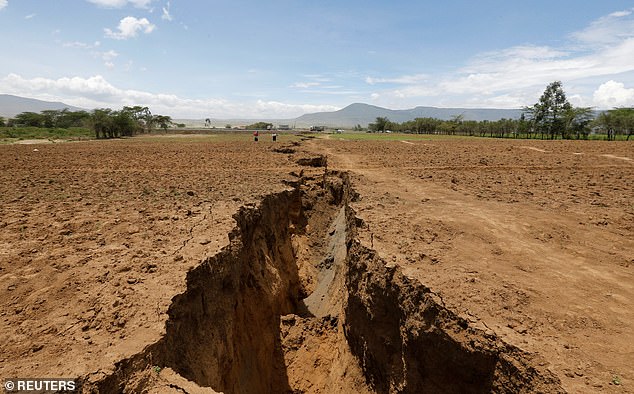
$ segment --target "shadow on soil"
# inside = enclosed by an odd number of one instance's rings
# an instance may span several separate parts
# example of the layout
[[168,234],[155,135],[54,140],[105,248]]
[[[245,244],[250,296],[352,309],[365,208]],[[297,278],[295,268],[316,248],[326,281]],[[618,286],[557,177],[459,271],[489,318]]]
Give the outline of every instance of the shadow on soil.
[[373,392],[378,393],[404,392],[409,393],[562,392],[559,381],[524,352],[476,329],[444,307],[439,297],[421,284],[405,277],[397,267],[388,267],[374,251],[363,246],[356,239],[357,218],[348,204],[355,197],[346,174],[324,170],[325,158],[320,156],[304,162],[313,174],[304,175],[293,189],[265,197],[258,207],[244,207],[234,216],[237,224],[230,236],[230,244],[217,254],[204,260],[187,274],[187,291],[173,298],[164,336],[142,352],[116,364],[113,372],[90,375],[82,379],[84,392],[160,392],[159,387],[187,393],[181,383],[165,383],[154,370],[167,368],[198,386],[229,393]]

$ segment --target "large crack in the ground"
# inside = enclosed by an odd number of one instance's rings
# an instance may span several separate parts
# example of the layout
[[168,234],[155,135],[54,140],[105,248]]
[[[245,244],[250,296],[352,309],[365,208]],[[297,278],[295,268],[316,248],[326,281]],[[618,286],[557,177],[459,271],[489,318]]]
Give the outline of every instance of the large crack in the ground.
[[113,371],[95,373],[83,378],[83,390],[89,392],[190,392],[207,388],[226,393],[405,392],[562,392],[559,381],[532,356],[474,327],[443,306],[439,297],[423,285],[404,276],[398,267],[390,267],[372,250],[361,244],[356,237],[357,218],[348,204],[354,196],[347,174],[310,166],[291,190],[265,197],[258,206],[243,207],[235,216],[237,226],[230,235],[230,244],[187,273],[187,290],[172,300],[163,337],[140,353],[117,363]]

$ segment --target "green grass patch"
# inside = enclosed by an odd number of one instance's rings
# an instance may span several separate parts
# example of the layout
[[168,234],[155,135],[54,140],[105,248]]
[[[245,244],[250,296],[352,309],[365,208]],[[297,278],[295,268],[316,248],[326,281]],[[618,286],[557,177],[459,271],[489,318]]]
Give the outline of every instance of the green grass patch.
[[[588,136],[588,140],[607,140],[607,135],[603,134],[591,134]],[[620,134],[615,136],[614,140],[617,141],[626,141],[627,139],[627,135]],[[630,137],[630,140],[634,141],[633,137]]]
[[467,136],[437,135],[425,134],[395,133],[382,133],[350,132],[345,132],[340,134],[329,134],[329,136],[322,134],[318,134],[316,138],[328,138],[336,140],[363,141],[413,141],[436,140],[458,139],[475,138]]
[[[520,140],[524,139],[537,140],[542,140],[541,134],[532,134],[530,137],[526,134],[514,136],[508,133],[505,137],[494,136],[492,137],[487,134],[483,136],[478,134],[473,136],[457,135],[414,134],[406,133],[378,133],[356,132],[345,132],[340,134],[308,134],[317,138],[329,138],[335,140],[366,141],[411,141],[463,139],[515,139]],[[588,136],[587,140],[607,140],[607,136],[603,134],[594,134]],[[616,141],[625,141],[628,135],[617,135],[615,138]],[[562,140],[559,135],[555,140]],[[634,137],[629,139],[634,141]],[[545,137],[544,141],[549,140]]]
[[7,140],[16,140],[41,139],[65,139],[94,138],[94,134],[89,128],[79,128],[77,127],[65,129],[59,128],[48,128],[26,127],[0,127],[0,139]]

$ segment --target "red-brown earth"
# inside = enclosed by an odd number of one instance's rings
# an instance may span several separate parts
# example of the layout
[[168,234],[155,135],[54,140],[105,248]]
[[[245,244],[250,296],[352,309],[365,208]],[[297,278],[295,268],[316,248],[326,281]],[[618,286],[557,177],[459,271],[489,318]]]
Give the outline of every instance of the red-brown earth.
[[[357,346],[372,346],[371,334],[352,324],[364,322],[358,308],[371,310],[368,285],[382,277],[381,295],[397,289],[398,297],[381,307],[396,308],[410,298],[405,290],[418,294],[438,315],[429,321],[409,306],[393,314],[400,341],[404,363],[399,371],[413,371],[420,348],[415,319],[424,319],[426,330],[447,336],[467,362],[467,354],[506,355],[464,381],[486,375],[492,380],[479,391],[610,392],[634,392],[634,353],[634,144],[627,142],[494,140],[490,139],[428,139],[377,141],[348,141],[319,137],[292,144],[290,135],[277,144],[211,136],[181,138],[140,138],[112,141],[0,146],[0,377],[69,377],[85,379],[87,390],[107,391],[113,387],[101,383],[120,372],[126,391],[205,391],[204,386],[229,392],[249,391],[243,380],[246,369],[228,371],[217,365],[214,374],[177,361],[169,346],[195,359],[196,330],[165,322],[198,319],[188,308],[192,286],[214,278],[197,275],[202,266],[225,267],[221,255],[232,261],[264,261],[264,265],[242,272],[235,283],[250,296],[235,298],[229,346],[234,361],[253,362],[251,368],[260,371],[267,363],[274,366],[259,386],[281,392],[393,392],[421,387],[443,387],[445,376],[429,377],[437,386],[421,386],[419,380],[397,377],[394,361],[386,362],[393,376],[386,377],[381,362],[394,354],[367,358]],[[252,361],[245,354],[259,338],[242,332],[250,326],[275,331],[275,343],[256,351]],[[203,313],[235,295],[210,287],[203,299]],[[506,379],[498,366],[511,359],[525,380]],[[355,266],[352,260],[366,254],[365,249],[376,251],[374,262]],[[277,317],[264,325],[258,304]],[[299,299],[313,293],[321,300],[307,299],[305,312]],[[355,221],[345,215],[346,204],[354,209]]]

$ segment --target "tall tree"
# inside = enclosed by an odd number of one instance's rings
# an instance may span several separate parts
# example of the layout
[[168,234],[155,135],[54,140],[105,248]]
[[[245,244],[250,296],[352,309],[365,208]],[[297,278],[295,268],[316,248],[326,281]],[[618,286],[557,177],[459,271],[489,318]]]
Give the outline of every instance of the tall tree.
[[116,111],[112,113],[113,133],[115,138],[123,136],[131,136],[135,135],[138,131],[142,131],[143,127],[139,125],[139,120],[135,118],[133,113],[128,110],[124,106],[124,109],[120,111]]
[[537,130],[541,131],[543,139],[544,133],[552,139],[559,134],[565,139],[566,135],[565,113],[573,107],[568,101],[560,81],[554,81],[547,86],[538,103],[529,108],[523,109],[531,118]]
[[113,124],[111,115],[113,110],[109,109],[96,109],[91,112],[90,122],[92,127],[95,132],[95,136],[97,139],[102,138],[114,138],[113,131]]
[[120,112],[125,113],[124,117],[126,116],[132,118],[137,125],[136,130],[132,131],[131,135],[135,134],[138,132],[144,133],[145,132],[151,132],[153,128],[153,119],[152,114],[148,107],[140,106],[124,106]]

